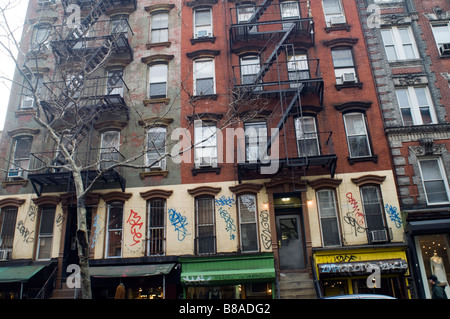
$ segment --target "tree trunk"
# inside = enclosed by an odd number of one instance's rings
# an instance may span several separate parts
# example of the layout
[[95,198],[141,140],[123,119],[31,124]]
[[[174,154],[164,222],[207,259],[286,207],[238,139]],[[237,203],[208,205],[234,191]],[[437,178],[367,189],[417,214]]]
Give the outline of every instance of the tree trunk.
[[80,172],[75,172],[74,170],[73,174],[74,182],[76,190],[77,198],[77,244],[79,261],[81,282],[81,293],[82,299],[92,299],[90,278],[89,271],[89,246],[86,216],[85,200],[83,183]]

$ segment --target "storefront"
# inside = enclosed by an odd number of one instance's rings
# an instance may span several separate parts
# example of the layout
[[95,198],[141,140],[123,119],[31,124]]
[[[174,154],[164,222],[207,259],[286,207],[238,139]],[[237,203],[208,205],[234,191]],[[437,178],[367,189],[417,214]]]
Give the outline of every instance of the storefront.
[[[412,269],[417,287],[417,298],[422,299],[431,299],[431,287],[429,286],[427,278],[431,275],[435,275],[441,283],[445,282],[449,283],[450,277],[450,219],[433,219],[431,220],[417,220],[409,221],[407,233],[411,249],[411,258],[415,259]],[[448,297],[450,297],[450,288],[448,284],[445,289]]]
[[332,250],[322,250],[314,252],[315,270],[318,277],[323,297],[350,294],[381,294],[390,296],[401,299],[410,299],[410,295],[408,289],[408,275],[409,275],[406,251],[406,246],[403,246],[395,248],[351,249]]
[[189,299],[273,299],[275,295],[275,276],[274,259],[272,253],[257,253],[259,254],[219,255],[208,257],[196,257],[178,258],[182,268],[181,277],[181,283],[183,287],[183,298]]
[[160,264],[120,265],[110,266],[91,266],[89,270],[91,278],[92,293],[93,299],[177,299],[177,294],[176,287],[179,280],[175,263],[162,263]]

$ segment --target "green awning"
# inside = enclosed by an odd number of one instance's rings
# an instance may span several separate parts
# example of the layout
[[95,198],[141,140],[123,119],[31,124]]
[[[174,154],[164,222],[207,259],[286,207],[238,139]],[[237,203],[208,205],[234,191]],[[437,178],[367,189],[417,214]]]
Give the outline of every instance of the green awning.
[[7,267],[0,267],[0,283],[24,282],[28,281],[32,277],[47,265],[35,265],[33,266],[29,266]]
[[275,271],[273,254],[244,255],[222,256],[217,256],[206,258],[178,258],[182,265],[181,283],[185,285],[206,285],[229,284],[256,282],[270,282],[275,280]]
[[110,266],[105,266],[97,267],[91,266],[89,269],[89,273],[91,277],[102,278],[133,277],[150,276],[168,274],[175,265],[175,263],[169,263],[167,264],[158,264],[136,265]]

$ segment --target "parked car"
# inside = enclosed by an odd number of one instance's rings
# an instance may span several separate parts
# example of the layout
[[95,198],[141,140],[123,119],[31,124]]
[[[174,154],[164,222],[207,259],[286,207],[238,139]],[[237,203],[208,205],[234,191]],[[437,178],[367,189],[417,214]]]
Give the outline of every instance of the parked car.
[[351,294],[349,295],[340,295],[325,297],[322,299],[397,299],[391,296],[376,294]]

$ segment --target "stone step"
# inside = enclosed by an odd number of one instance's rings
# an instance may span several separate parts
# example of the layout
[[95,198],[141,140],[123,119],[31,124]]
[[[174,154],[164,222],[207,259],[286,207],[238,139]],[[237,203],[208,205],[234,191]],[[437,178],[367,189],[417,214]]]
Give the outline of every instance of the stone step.
[[317,297],[313,281],[310,277],[308,273],[281,273],[280,276],[279,289],[280,287],[280,299],[316,299]]
[[[68,288],[66,284],[64,283],[60,289],[56,289],[54,290],[50,299],[74,299],[75,293],[75,289]],[[79,293],[79,289],[78,288],[77,293]]]

